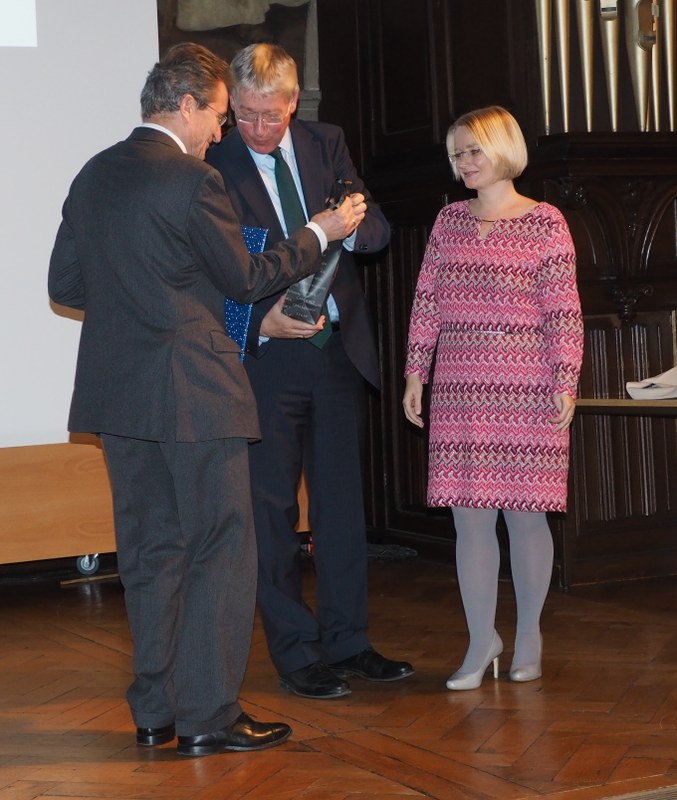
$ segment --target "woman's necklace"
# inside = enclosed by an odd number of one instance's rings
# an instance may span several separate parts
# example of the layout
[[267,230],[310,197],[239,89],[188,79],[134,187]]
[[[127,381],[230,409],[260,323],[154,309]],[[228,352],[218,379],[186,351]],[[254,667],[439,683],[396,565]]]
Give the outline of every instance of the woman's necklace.
[[480,218],[481,223],[482,222],[489,223],[493,223],[497,222],[497,219],[488,219]]

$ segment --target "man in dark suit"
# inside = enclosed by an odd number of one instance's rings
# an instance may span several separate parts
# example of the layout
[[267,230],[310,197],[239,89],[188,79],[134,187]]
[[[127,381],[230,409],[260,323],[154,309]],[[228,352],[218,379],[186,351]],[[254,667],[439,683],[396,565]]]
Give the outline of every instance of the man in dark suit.
[[245,302],[256,300],[317,269],[326,240],[341,239],[358,224],[367,206],[347,203],[337,211],[320,215],[286,242],[255,258],[248,254],[220,175],[202,160],[208,145],[220,138],[228,107],[228,65],[200,45],[175,45],[148,75],[141,97],[143,123],[129,138],[98,154],[83,167],[70,188],[50,262],[48,290],[53,301],[85,311],[68,429],[100,433],[111,476],[119,567],[134,647],[134,679],[127,693],[140,745],[151,746],[178,739],[178,754],[197,756],[231,750],[256,750],[282,743],[292,731],[284,722],[258,723],[242,712],[238,699],[249,650],[255,602],[256,554],[248,476],[248,440],[259,437],[255,401],[239,357],[239,347],[223,332],[223,295]]
[[[274,165],[282,158],[289,169],[307,216],[324,208],[335,179],[351,180],[354,202],[366,197],[368,210],[358,229],[344,241],[325,316],[315,324],[297,321],[281,312],[284,296],[279,293],[252,305],[245,362],[260,411],[263,439],[251,447],[250,460],[255,523],[259,552],[258,600],[271,656],[283,686],[301,697],[336,698],[351,691],[346,678],[355,675],[373,681],[395,681],[414,672],[408,662],[387,660],[372,648],[367,635],[367,548],[364,513],[362,464],[366,413],[365,380],[377,387],[380,381],[377,354],[354,253],[379,252],[389,242],[390,228],[352,164],[341,129],[329,124],[291,121],[299,96],[296,64],[281,47],[257,43],[241,50],[230,64],[235,78],[231,99],[238,127],[206,156],[221,172],[234,209],[243,224],[267,229],[268,243],[278,243],[291,233]],[[317,581],[315,612],[302,600],[297,493],[303,467],[309,496],[309,516]],[[323,320],[331,335],[323,346],[315,346]]]

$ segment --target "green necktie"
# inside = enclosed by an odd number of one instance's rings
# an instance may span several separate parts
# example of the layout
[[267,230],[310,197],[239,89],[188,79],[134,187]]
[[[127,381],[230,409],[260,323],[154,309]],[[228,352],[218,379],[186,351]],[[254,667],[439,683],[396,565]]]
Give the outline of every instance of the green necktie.
[[[282,150],[278,147],[270,155],[275,159],[275,177],[288,236],[306,224],[306,218],[291,171],[282,154]],[[321,312],[325,317],[325,324],[324,329],[308,339],[309,342],[317,347],[321,348],[330,337],[332,332],[328,309],[326,303]]]

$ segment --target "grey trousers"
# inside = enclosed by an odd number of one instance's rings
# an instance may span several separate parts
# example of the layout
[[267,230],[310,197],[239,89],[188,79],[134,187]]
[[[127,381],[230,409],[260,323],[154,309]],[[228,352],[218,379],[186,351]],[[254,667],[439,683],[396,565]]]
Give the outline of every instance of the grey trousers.
[[133,681],[126,694],[135,724],[140,727],[161,727],[175,722],[177,735],[196,735],[213,732],[233,722],[241,712],[238,697],[250,649],[256,590],[256,548],[250,496],[247,440],[236,438],[193,443],[144,441],[103,434],[102,440],[112,482],[118,563],[133,643]]

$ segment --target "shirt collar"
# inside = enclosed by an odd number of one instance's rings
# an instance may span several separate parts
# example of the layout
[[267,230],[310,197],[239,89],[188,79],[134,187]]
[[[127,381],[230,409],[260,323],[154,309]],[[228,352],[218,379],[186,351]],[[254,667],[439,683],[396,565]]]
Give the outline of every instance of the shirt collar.
[[[292,164],[295,162],[292,138],[288,127],[279,144],[280,149],[285,153],[288,163],[291,159]],[[274,163],[273,157],[269,154],[260,154],[247,147],[257,167],[271,170]]]
[[179,146],[183,153],[187,154],[187,150],[186,147],[180,138],[172,131],[167,128],[156,123],[144,122],[140,127],[148,128],[159,131],[166,134],[172,138],[177,144]]

